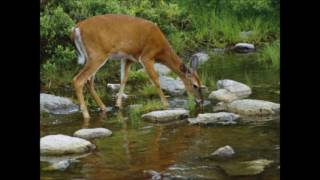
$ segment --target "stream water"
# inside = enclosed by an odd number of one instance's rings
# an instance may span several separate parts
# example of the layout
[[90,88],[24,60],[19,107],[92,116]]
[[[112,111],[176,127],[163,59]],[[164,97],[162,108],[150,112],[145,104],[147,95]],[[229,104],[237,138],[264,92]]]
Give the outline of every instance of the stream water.
[[[97,112],[92,112],[92,118],[90,123],[84,123],[80,113],[68,115],[46,115],[41,117],[40,126],[40,135],[61,134],[72,135],[75,131],[84,127],[103,127],[109,129],[113,132],[112,136],[91,141],[98,147],[93,152],[73,163],[64,171],[49,171],[41,170],[41,179],[45,180],[54,179],[71,179],[75,180],[86,179],[94,180],[105,179],[151,179],[150,175],[144,171],[151,170],[170,174],[177,179],[187,178],[192,179],[241,179],[245,180],[256,179],[264,179],[269,180],[280,179],[280,118],[275,116],[272,120],[260,122],[260,117],[256,117],[256,121],[227,126],[208,126],[190,125],[185,122],[170,124],[154,124],[139,120],[131,121],[125,110],[121,111],[114,111],[104,114]],[[209,60],[206,66],[212,66],[211,70],[206,67],[207,75],[213,77],[214,81],[221,79],[232,79],[249,85],[253,92],[250,98],[270,101],[279,103],[280,85],[279,72],[258,63],[256,55],[217,55],[217,57]],[[275,161],[272,165],[268,167],[259,175],[239,177],[230,176],[218,165],[222,163],[234,163],[249,160],[266,159]],[[236,152],[234,157],[223,160],[208,158],[208,155],[221,146],[231,145]],[[49,164],[43,161],[40,165],[42,169]],[[206,112],[211,112],[212,108],[207,106]]]

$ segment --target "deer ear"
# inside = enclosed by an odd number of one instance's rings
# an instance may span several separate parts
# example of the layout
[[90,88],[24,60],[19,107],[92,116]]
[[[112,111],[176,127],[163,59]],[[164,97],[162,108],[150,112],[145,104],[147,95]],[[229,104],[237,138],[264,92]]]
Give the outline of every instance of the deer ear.
[[196,72],[199,65],[199,58],[196,56],[192,56],[191,58],[190,65],[191,68],[193,69],[191,70]]
[[187,66],[184,65],[186,64],[181,64],[180,67],[180,71],[184,73],[186,76],[190,76],[191,74],[191,72]]

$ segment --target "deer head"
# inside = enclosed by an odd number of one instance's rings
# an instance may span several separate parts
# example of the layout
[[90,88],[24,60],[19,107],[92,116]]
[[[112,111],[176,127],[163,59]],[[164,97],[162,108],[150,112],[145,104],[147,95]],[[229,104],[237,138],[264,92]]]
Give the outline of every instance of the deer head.
[[190,66],[192,68],[188,68],[186,65],[182,64],[180,65],[180,69],[183,74],[184,74],[184,78],[182,78],[183,81],[187,91],[196,98],[196,102],[202,104],[203,102],[203,90],[204,86],[201,85],[201,82],[197,72],[198,64],[199,66],[199,61],[198,57],[194,56],[191,57]]

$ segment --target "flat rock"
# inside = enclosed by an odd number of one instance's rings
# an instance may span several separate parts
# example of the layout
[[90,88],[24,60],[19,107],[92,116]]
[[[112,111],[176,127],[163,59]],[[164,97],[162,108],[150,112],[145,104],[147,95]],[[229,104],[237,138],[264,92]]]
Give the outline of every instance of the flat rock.
[[161,89],[165,90],[167,92],[171,95],[175,96],[177,95],[181,95],[185,93],[185,87],[182,81],[180,80],[175,79],[171,77],[164,76],[160,76],[159,78]]
[[230,157],[234,155],[235,153],[232,147],[228,145],[226,145],[226,146],[218,148],[217,150],[210,154],[213,156],[224,157]]
[[253,44],[245,43],[237,43],[233,48],[234,51],[241,53],[246,53],[251,52],[255,50],[255,48]]
[[171,109],[173,110],[169,110],[153,111],[146,114],[142,115],[142,118],[151,122],[168,122],[177,120],[186,119],[189,115],[189,111],[184,109]]
[[40,96],[40,111],[43,112],[55,114],[68,114],[73,113],[79,111],[79,109],[78,105],[74,104],[71,99],[65,97],[61,97],[49,94],[43,93],[41,93]]
[[240,118],[240,116],[236,114],[232,113],[224,112],[219,112],[217,113],[211,113],[197,114],[199,115],[195,118],[194,119],[190,118],[188,120],[190,124],[220,124],[224,125],[231,124],[236,124],[236,120]]
[[226,102],[228,103],[233,101],[239,98],[233,93],[225,89],[218,89],[220,90],[212,91],[210,94],[208,98],[215,101],[219,101]]
[[233,176],[242,176],[257,175],[263,172],[266,167],[270,166],[273,162],[272,160],[262,159],[257,159],[259,160],[248,161],[233,163],[229,163],[221,165],[220,165],[225,171],[228,175]]
[[43,155],[57,155],[72,154],[76,154],[85,153],[93,149],[94,149],[95,146],[88,141],[87,140],[76,137],[72,137],[65,135],[57,134],[59,135],[49,135],[41,138],[40,141],[40,153]]
[[262,100],[248,99],[244,99],[240,100],[236,100],[228,104],[227,107],[228,111],[245,115],[269,115],[278,114],[280,111],[280,104]]
[[168,67],[164,65],[159,63],[155,63],[154,65],[154,69],[158,72],[159,75],[166,75],[170,73],[171,71]]
[[75,132],[74,135],[76,137],[82,138],[85,139],[91,139],[105,137],[109,136],[113,133],[111,131],[105,128],[92,128],[90,129],[81,129]]
[[234,94],[240,99],[243,98],[245,98],[251,95],[252,91],[250,87],[242,83],[233,80],[227,79],[223,79],[225,80],[218,80],[217,83],[217,88],[220,89],[225,89]]

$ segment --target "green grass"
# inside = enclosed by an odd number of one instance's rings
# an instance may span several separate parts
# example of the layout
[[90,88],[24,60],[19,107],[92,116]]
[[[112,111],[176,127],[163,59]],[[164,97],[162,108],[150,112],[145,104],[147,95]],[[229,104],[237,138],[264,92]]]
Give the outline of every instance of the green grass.
[[129,116],[133,121],[137,121],[141,119],[141,115],[149,112],[157,110],[161,110],[164,109],[162,102],[159,100],[147,100],[141,103],[136,103],[138,104],[142,104],[142,106],[140,107],[133,108],[129,109]]
[[148,85],[143,86],[141,90],[139,90],[138,94],[142,96],[147,97],[158,96],[158,93],[154,85],[150,83],[146,84]]
[[260,60],[264,61],[270,64],[272,68],[279,69],[280,67],[280,41],[278,40],[275,41],[271,43],[268,43],[267,45],[262,48],[260,57],[261,56]]

